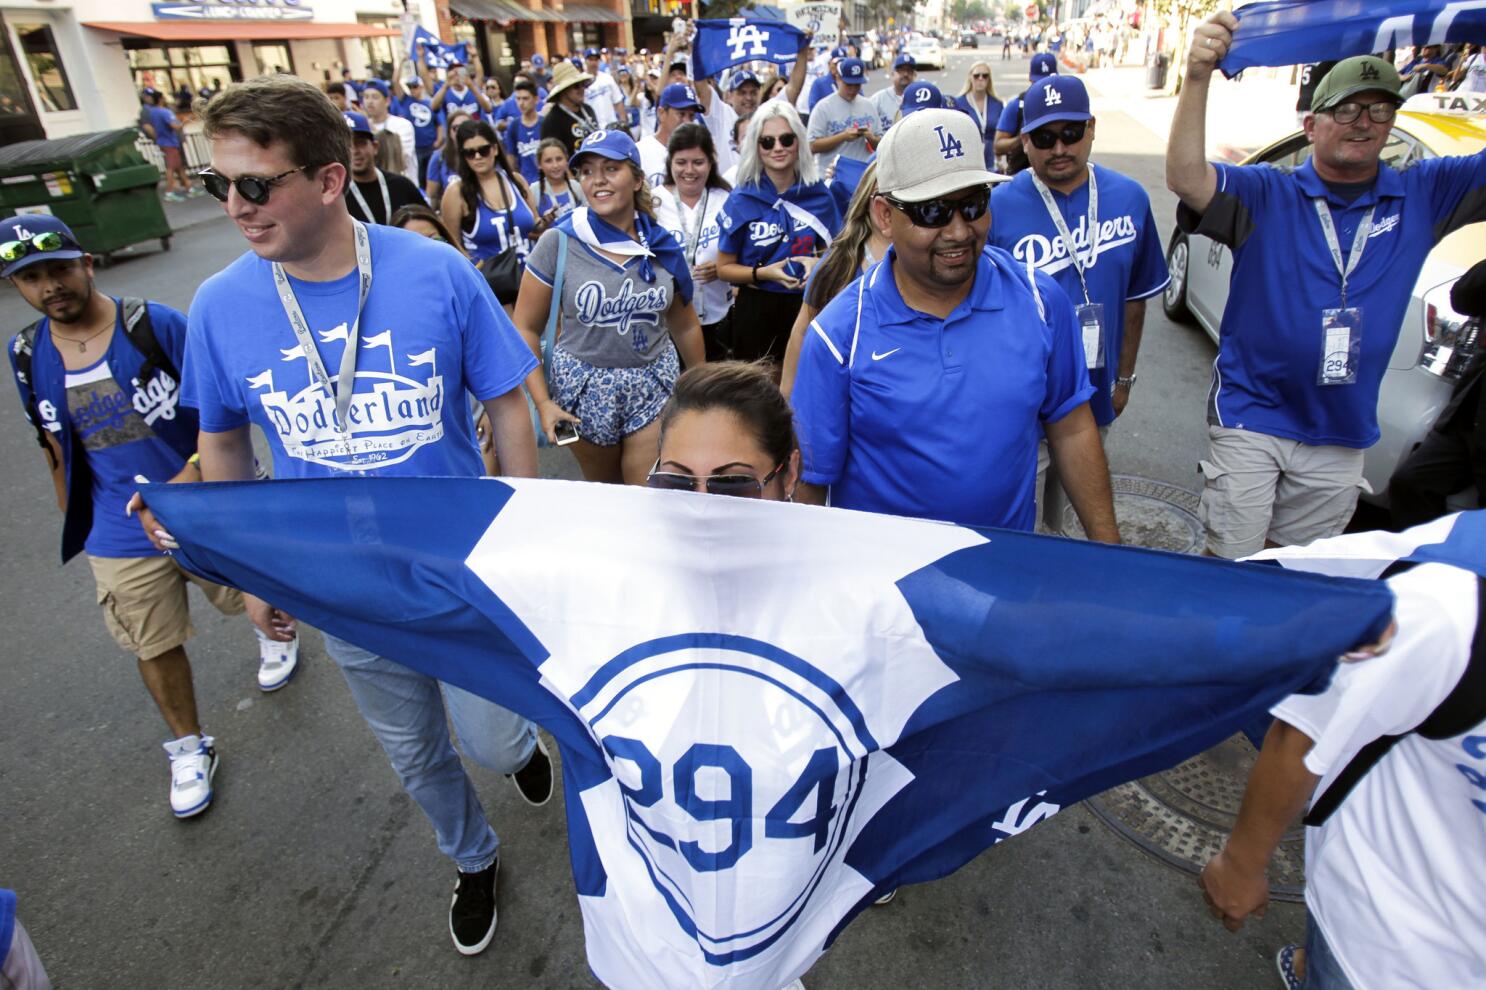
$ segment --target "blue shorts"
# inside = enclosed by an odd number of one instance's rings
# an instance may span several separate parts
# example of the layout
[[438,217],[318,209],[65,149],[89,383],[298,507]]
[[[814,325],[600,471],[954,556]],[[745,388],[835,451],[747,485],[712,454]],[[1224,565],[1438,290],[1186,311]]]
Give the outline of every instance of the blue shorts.
[[601,446],[612,446],[647,426],[659,416],[672,392],[679,373],[679,359],[674,346],[668,343],[657,360],[647,366],[606,368],[593,366],[574,357],[560,346],[554,347],[551,360],[549,390],[555,404],[579,418],[578,433],[583,440]]

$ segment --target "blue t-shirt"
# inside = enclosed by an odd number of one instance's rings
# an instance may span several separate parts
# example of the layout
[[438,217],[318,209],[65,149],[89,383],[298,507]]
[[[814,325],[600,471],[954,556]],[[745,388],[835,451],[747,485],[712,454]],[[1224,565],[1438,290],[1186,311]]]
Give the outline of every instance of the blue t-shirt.
[[518,157],[520,174],[530,183],[535,183],[540,177],[537,151],[541,141],[541,131],[542,123],[540,118],[528,127],[518,116],[508,125],[503,143],[508,148],[514,148]]
[[808,92],[808,107],[812,110],[819,101],[835,91],[835,81],[833,76],[829,73],[817,78],[813,81]]
[[1088,382],[1073,305],[1050,276],[1035,276],[1047,319],[1040,316],[1025,270],[1001,250],[989,246],[979,261],[971,292],[944,321],[907,307],[893,277],[894,251],[841,292],[813,321],[802,344],[792,401],[803,460],[802,480],[830,487],[833,506],[1031,532],[1035,522],[1035,480],[1041,423],[1058,421],[1088,401],[1093,391]]
[[1022,107],[1022,96],[1018,95],[1007,101],[1002,110],[999,118],[994,129],[1015,135],[1020,133],[1021,127],[1019,119]]
[[[345,472],[432,476],[477,476],[484,473],[464,392],[483,402],[516,388],[537,363],[476,269],[452,247],[394,227],[368,226],[374,278],[362,318],[348,439],[335,427],[335,399],[314,383],[274,286],[270,264],[250,251],[201,286],[190,309],[184,399],[200,410],[202,431],[225,432],[254,422],[262,428],[272,450],[275,478],[318,477]],[[339,280],[317,283],[290,280],[328,372],[336,376],[350,325],[356,316],[358,281],[355,269]]]
[[[1297,169],[1217,164],[1218,192],[1198,223],[1188,209],[1178,209],[1183,227],[1233,248],[1233,266],[1208,408],[1209,423],[1317,444],[1367,448],[1380,437],[1376,416],[1378,392],[1423,263],[1434,245],[1452,230],[1486,219],[1486,151],[1472,156],[1436,158],[1418,163],[1400,172],[1382,165],[1374,188],[1350,204],[1327,188],[1308,160]],[[1357,382],[1347,385],[1318,385],[1323,347],[1322,311],[1341,306],[1340,279],[1312,201],[1319,196],[1328,202],[1344,259],[1349,257],[1355,233],[1367,209],[1376,207],[1372,231],[1357,269],[1349,279],[1347,305],[1363,310]]]
[[170,125],[177,123],[178,119],[175,113],[167,107],[161,106],[156,106],[149,109],[151,123],[155,130],[155,143],[162,148],[180,148],[182,145],[180,133]]
[[445,97],[441,109],[446,116],[452,114],[457,110],[463,110],[471,115],[473,119],[481,119],[481,107],[475,90],[467,87],[462,96],[456,94],[451,87],[445,90]]
[[451,171],[446,164],[443,153],[445,149],[452,146],[447,140],[444,145],[433,150],[430,156],[425,175],[425,181],[438,183],[440,188],[447,186]]
[[430,100],[426,99],[417,100],[409,96],[395,102],[393,113],[406,119],[412,124],[415,137],[415,145],[417,149],[431,148],[437,139],[438,126],[444,115],[432,110]]
[[[806,213],[833,236],[840,229],[840,211],[827,186],[819,181],[811,186],[793,186],[786,194],[797,209],[774,208],[773,203],[780,197],[766,174],[753,185],[734,188],[718,216],[722,234],[719,241],[719,251],[735,255],[737,263],[752,268],[788,258],[822,254],[829,242],[805,217]],[[777,282],[765,281],[757,287],[765,291],[791,292]]]
[[570,179],[569,189],[560,193],[543,192],[540,197],[538,208],[538,215],[544,215],[555,207],[559,218],[572,211],[578,204],[573,192],[573,183]]
[[[1090,301],[1104,305],[1104,367],[1090,369],[1090,380],[1097,390],[1089,405],[1099,425],[1107,425],[1115,419],[1111,395],[1123,343],[1125,303],[1161,293],[1170,278],[1147,194],[1138,182],[1100,166],[1091,165],[1098,188],[1099,234],[1096,254],[1085,263]],[[1032,171],[1026,169],[1011,181],[993,187],[990,243],[1007,251],[1024,267],[1029,261],[1041,271],[1053,277],[1077,306],[1085,301],[1079,276],[1034,184]],[[1068,194],[1050,191],[1082,257],[1088,259],[1088,182]]]

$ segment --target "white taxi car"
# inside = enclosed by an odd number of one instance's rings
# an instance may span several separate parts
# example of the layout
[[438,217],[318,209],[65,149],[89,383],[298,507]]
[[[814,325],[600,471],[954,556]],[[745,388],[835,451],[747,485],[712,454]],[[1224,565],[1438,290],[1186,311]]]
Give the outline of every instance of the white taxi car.
[[942,70],[946,67],[946,56],[942,46],[938,39],[928,35],[921,35],[911,39],[907,46],[907,53],[913,57],[916,68],[932,68]]

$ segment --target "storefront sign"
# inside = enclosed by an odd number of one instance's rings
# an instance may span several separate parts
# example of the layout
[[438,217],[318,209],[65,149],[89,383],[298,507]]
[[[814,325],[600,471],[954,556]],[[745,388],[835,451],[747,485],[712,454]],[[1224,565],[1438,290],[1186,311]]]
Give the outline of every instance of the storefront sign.
[[220,0],[220,2],[199,3],[157,2],[152,4],[155,19],[163,20],[276,20],[309,21],[313,19],[313,12],[310,6],[300,0]]

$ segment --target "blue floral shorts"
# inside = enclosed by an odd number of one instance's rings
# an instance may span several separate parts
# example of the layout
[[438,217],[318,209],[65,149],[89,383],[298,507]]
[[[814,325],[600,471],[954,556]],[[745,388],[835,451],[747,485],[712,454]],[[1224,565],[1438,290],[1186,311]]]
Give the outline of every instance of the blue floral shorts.
[[679,359],[674,346],[668,344],[656,361],[647,366],[606,368],[591,365],[574,357],[560,346],[552,350],[549,390],[554,402],[579,418],[578,433],[583,440],[602,446],[612,446],[647,426],[658,417],[670,397],[679,373]]

